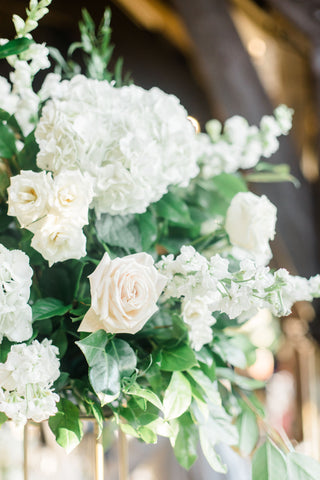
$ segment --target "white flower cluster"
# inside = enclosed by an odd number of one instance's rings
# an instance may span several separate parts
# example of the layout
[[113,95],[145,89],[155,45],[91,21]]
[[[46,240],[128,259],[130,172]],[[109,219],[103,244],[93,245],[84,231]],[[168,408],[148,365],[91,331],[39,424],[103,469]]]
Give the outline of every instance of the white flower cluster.
[[86,255],[86,238],[82,230],[83,226],[88,223],[88,209],[93,196],[91,181],[88,177],[83,175],[78,171],[63,171],[52,179],[52,173],[27,171],[22,171],[19,175],[11,178],[11,183],[8,189],[8,215],[16,216],[21,226],[34,233],[31,245],[48,261],[50,266],[54,263],[72,258],[78,259]]
[[32,334],[32,313],[31,308],[28,304],[30,293],[31,280],[33,272],[29,264],[29,259],[25,253],[19,250],[14,250],[10,251],[0,244],[0,339],[0,344],[5,335],[10,341],[19,342],[24,341],[30,338]]
[[44,339],[40,344],[36,339],[31,345],[21,344],[12,346],[5,363],[0,364],[0,410],[17,423],[25,423],[29,418],[39,423],[57,412],[56,404],[59,400],[59,396],[52,391],[52,384],[59,377],[60,373],[59,369],[60,363],[57,357],[59,353],[58,348],[52,345],[48,339]]
[[234,255],[241,258],[250,256],[258,265],[266,265],[272,257],[272,253],[269,244],[269,240],[273,240],[275,235],[275,229],[277,209],[264,194],[260,197],[250,192],[238,192],[233,198],[227,211],[225,225],[226,232],[228,233],[231,244],[237,248],[233,250]]
[[194,128],[187,118],[187,113],[175,96],[166,94],[157,88],[147,91],[134,85],[115,88],[106,81],[97,81],[78,75],[70,81],[63,81],[51,96],[44,108],[35,135],[40,148],[36,163],[41,169],[50,170],[56,174],[63,169],[78,169],[89,174],[94,179],[94,196],[93,205],[98,216],[102,213],[116,214],[143,213],[149,204],[158,200],[167,192],[169,185],[187,186],[191,178],[198,174],[199,141]]
[[164,294],[164,299],[172,298],[182,298],[182,316],[189,329],[189,335],[193,348],[198,350],[212,339],[211,325],[215,324],[215,319],[212,315],[213,312],[225,313],[231,318],[250,319],[260,308],[268,308],[276,316],[288,315],[294,302],[302,300],[310,300],[314,297],[320,297],[320,275],[307,279],[297,276],[291,276],[284,268],[272,273],[268,267],[258,266],[251,260],[247,259],[241,261],[238,271],[231,271],[228,260],[216,255],[209,260],[202,256],[192,246],[183,246],[180,254],[175,260],[172,254],[164,258],[157,265],[161,274],[165,275],[169,279]]
[[279,144],[277,137],[281,135],[287,135],[292,125],[292,118],[293,110],[283,105],[279,105],[274,112],[274,116],[263,116],[260,123],[260,130],[258,127],[249,125],[246,119],[240,116],[233,116],[225,122],[223,132],[221,123],[217,120],[212,120],[207,123],[206,127],[209,135],[204,134],[200,135],[203,151],[201,159],[201,175],[205,178],[210,178],[223,172],[232,173],[240,169],[246,169],[254,167],[262,156],[267,158],[277,151]]

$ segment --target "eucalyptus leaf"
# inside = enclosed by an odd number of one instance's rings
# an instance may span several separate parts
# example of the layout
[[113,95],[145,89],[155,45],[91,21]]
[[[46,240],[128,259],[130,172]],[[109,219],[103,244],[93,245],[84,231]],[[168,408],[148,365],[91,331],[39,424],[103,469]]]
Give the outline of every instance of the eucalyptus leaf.
[[100,218],[96,220],[96,226],[98,237],[108,244],[114,247],[121,247],[128,251],[133,250],[137,252],[142,251],[141,236],[135,215],[115,215],[103,214]]
[[70,453],[81,441],[83,434],[82,424],[79,418],[79,408],[67,399],[61,398],[59,403],[57,404],[58,412],[49,418],[49,426],[56,438],[57,443],[65,449],[67,453]]
[[[268,439],[255,453],[253,457],[252,464],[252,480],[289,480],[287,473],[287,468],[285,458],[281,451],[270,441]],[[295,478],[291,480],[297,480],[297,476]]]
[[170,382],[164,394],[163,405],[165,420],[168,420],[179,417],[181,415],[188,409],[191,403],[192,394],[190,384],[185,376],[179,371],[174,371],[172,375]]

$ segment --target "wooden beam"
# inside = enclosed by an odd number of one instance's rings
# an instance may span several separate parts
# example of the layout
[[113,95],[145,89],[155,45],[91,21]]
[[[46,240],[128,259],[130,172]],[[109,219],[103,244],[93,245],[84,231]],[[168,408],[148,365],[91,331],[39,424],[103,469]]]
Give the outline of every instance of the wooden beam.
[[[229,13],[228,3],[216,0],[174,0],[177,9],[180,13],[194,42],[194,49],[191,55],[190,59],[201,80],[213,112],[217,110],[222,120],[235,114],[243,115],[251,124],[257,124],[262,116],[271,112],[273,107],[262,85],[236,30]],[[294,174],[301,181],[301,188],[297,190],[289,183],[273,184],[255,184],[255,192],[267,194],[270,199],[278,208],[278,222],[277,229],[279,237],[288,250],[288,258],[292,258],[296,269],[300,274],[307,275],[313,274],[320,270],[317,255],[317,249],[313,216],[311,190],[302,177],[299,167],[299,159],[289,138],[282,137],[280,150],[272,157],[271,161],[277,163],[288,162]],[[278,264],[283,264],[280,258]]]

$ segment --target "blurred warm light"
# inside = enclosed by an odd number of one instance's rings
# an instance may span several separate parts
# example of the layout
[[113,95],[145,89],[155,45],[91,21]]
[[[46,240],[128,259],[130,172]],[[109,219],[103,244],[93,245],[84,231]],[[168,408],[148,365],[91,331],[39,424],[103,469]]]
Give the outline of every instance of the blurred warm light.
[[267,47],[265,41],[258,37],[252,37],[247,44],[247,49],[250,55],[255,58],[258,59],[262,58],[266,53]]
[[254,364],[248,368],[248,372],[250,376],[257,380],[265,381],[269,379],[272,375],[274,370],[274,359],[273,355],[271,351],[265,348],[258,348],[256,351],[256,360]]
[[188,119],[192,124],[195,129],[196,133],[200,133],[201,129],[200,130],[200,125],[197,119],[191,116],[186,117],[188,118]]

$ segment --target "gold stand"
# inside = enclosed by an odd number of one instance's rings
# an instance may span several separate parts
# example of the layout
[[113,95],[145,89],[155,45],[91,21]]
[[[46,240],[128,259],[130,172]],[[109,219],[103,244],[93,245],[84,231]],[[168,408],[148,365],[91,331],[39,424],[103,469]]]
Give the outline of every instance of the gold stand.
[[127,439],[126,435],[122,431],[120,427],[119,426],[118,433],[118,456],[119,476],[119,480],[127,480],[129,479],[128,456],[128,446]]
[[102,439],[102,433],[98,439],[98,434],[99,430],[98,425],[96,421],[94,421],[94,425],[95,447],[95,480],[104,480],[104,453]]
[[26,423],[24,427],[23,442],[23,466],[24,480],[28,480],[28,423]]

